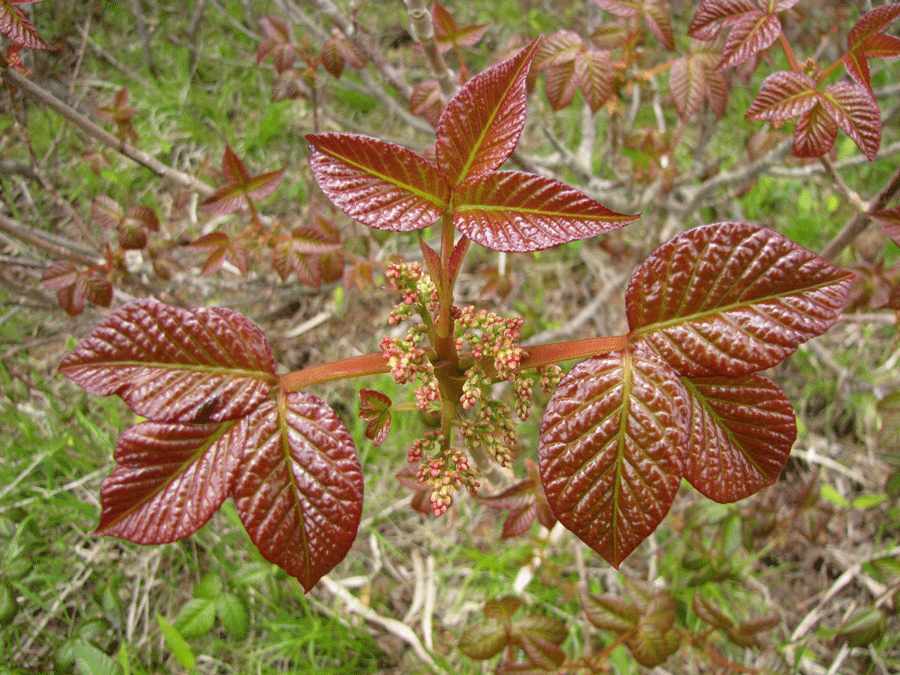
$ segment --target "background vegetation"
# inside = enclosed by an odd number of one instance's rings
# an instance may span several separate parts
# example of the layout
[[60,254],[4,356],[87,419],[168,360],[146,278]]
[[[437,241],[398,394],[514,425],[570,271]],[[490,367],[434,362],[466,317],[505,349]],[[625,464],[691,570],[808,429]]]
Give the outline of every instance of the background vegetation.
[[[218,226],[239,229],[238,223],[197,211],[198,195],[102,147],[50,110],[9,87],[0,100],[0,213],[37,232],[37,242],[0,233],[0,377],[4,394],[0,408],[0,660],[14,672],[109,673],[323,673],[490,672],[498,663],[472,661],[456,648],[466,628],[481,621],[484,601],[514,593],[530,612],[561,618],[571,630],[563,649],[586,662],[614,640],[583,620],[582,592],[623,594],[623,573],[668,587],[693,642],[653,672],[891,673],[900,671],[900,455],[896,316],[872,302],[873,276],[862,274],[856,306],[827,335],[806,345],[773,375],[795,404],[801,433],[781,482],[738,504],[719,506],[684,488],[662,527],[616,572],[568,533],[534,526],[524,536],[498,542],[505,514],[464,497],[437,520],[408,508],[411,494],[395,477],[419,428],[415,420],[398,416],[389,442],[377,448],[364,440],[354,386],[342,383],[316,392],[340,412],[358,444],[367,487],[362,528],[349,558],[307,595],[283,572],[261,560],[228,503],[199,533],[175,545],[147,547],[91,536],[99,511],[99,484],[111,468],[114,442],[132,414],[117,400],[97,400],[54,375],[59,360],[108,310],[93,306],[76,318],[60,310],[54,293],[39,283],[54,241],[84,255],[111,236],[90,219],[92,200],[103,193],[128,208],[146,204],[160,214],[162,237],[187,243]],[[123,86],[129,90],[137,148],[213,186],[226,143],[257,173],[287,167],[284,182],[261,206],[266,216],[302,225],[316,199],[303,135],[318,129],[364,132],[423,151],[433,139],[428,123],[409,115],[374,70],[347,69],[339,80],[318,69],[316,99],[272,101],[273,68],[257,64],[261,17],[272,12],[291,19],[295,37],[319,46],[331,34],[326,15],[307,4],[208,0],[185,5],[136,0],[130,3],[39,3],[30,11],[41,34],[60,50],[25,54],[33,81],[93,119]],[[662,241],[701,222],[745,218],[774,228],[814,251],[823,251],[856,214],[847,194],[869,195],[897,168],[897,65],[880,62],[872,82],[884,92],[882,153],[868,164],[850,139],[839,137],[833,160],[843,181],[827,175],[821,164],[782,159],[757,178],[725,182],[691,212],[676,208],[683,195],[749,163],[747,146],[765,126],[743,120],[762,76],[734,87],[725,117],[717,123],[708,111],[687,134],[719,129],[697,156],[685,145],[668,180],[683,181],[681,198],[664,192],[654,153],[636,141],[612,158],[590,148],[605,132],[605,116],[589,117],[582,102],[554,113],[539,89],[529,99],[529,123],[518,152],[531,166],[608,195],[610,208],[644,210],[643,219],[611,236],[530,255],[477,252],[460,277],[458,304],[483,303],[526,319],[525,335],[576,337],[585,331],[623,333],[622,294],[634,267]],[[131,260],[140,273],[116,290],[115,303],[150,294],[186,306],[223,305],[242,311],[264,327],[284,371],[372,350],[386,328],[392,295],[384,289],[378,266],[396,256],[419,257],[416,236],[380,236],[335,213],[346,251],[361,262],[345,279],[312,290],[261,268],[245,278],[231,265],[215,275],[198,276],[205,255],[178,249],[168,281],[149,273],[149,260]],[[516,35],[534,36],[593,22],[596,6],[560,0],[502,0],[452,6],[457,22],[488,24],[484,40],[464,53],[472,73],[487,67]],[[410,84],[432,77],[422,54],[411,47],[403,3],[353,1],[342,7]],[[789,29],[805,48],[803,35],[842,35],[863,9],[838,3],[801,3]],[[736,621],[774,616],[754,647],[740,649],[699,620],[693,604],[698,595]],[[897,248],[872,224],[836,262],[891,278]],[[672,107],[653,78],[621,106],[642,97],[630,128],[678,126]],[[622,645],[604,663],[612,673],[642,671]],[[674,33],[683,41],[693,4],[672,1]],[[396,385],[387,377],[364,385],[394,395]],[[603,181],[582,175],[586,163]],[[535,451],[523,446],[521,463]]]

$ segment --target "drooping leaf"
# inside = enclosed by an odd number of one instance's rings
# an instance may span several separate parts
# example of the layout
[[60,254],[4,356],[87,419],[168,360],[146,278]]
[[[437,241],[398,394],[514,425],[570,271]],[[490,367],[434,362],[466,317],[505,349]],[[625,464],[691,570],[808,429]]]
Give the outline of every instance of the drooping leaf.
[[511,171],[500,171],[469,179],[457,188],[454,199],[453,223],[460,232],[485,248],[500,251],[534,251],[593,236],[619,228],[640,217],[612,212],[584,194],[556,180],[533,174]]
[[118,466],[103,482],[101,489],[102,513],[96,533],[118,537],[140,544],[158,544],[174,542],[192,534],[205,524],[230,494],[234,480],[234,472],[244,448],[244,432],[239,422],[233,420],[222,423],[186,424],[143,422],[127,430],[117,442],[115,456]]
[[803,158],[815,158],[823,156],[830,151],[836,139],[839,128],[833,116],[829,114],[823,105],[817,102],[811,109],[801,114],[796,126],[793,138],[792,154],[796,157]]
[[653,668],[662,664],[677,651],[681,644],[681,634],[676,627],[677,613],[675,600],[668,592],[660,591],[653,596],[648,606],[641,616],[635,629],[626,640],[626,644],[636,660],[646,668]]
[[625,351],[593,357],[576,366],[562,380],[550,400],[542,420],[538,452],[541,476],[548,501],[558,520],[616,568],[639,543],[656,529],[670,508],[683,474],[686,423],[689,415],[687,395],[677,375],[666,364]]
[[294,63],[297,51],[293,42],[290,28],[281,17],[269,14],[265,16],[259,21],[265,36],[258,47],[257,54],[257,63],[261,63],[271,54],[273,58],[276,72],[282,74],[291,69]]
[[779,71],[769,75],[763,82],[757,96],[748,109],[745,115],[746,119],[770,120],[777,126],[812,109],[820,99],[814,80],[806,74],[792,71]]
[[272,194],[277,188],[284,176],[285,168],[274,171],[256,175],[251,175],[243,162],[227,144],[222,161],[222,172],[227,184],[218,189],[202,202],[202,207],[208,211],[219,215],[231,213],[237,211],[250,200],[260,200]]
[[656,250],[634,273],[626,293],[626,307],[632,344],[641,345],[654,352],[680,374],[689,376],[742,375],[772,366],[793,352],[799,344],[825,331],[834,323],[845,305],[853,274],[838,268],[776,232],[750,223],[718,223],[690,229]]
[[592,112],[596,113],[612,95],[615,78],[614,66],[607,52],[603,51],[585,50],[576,60],[576,73],[584,98]]
[[668,50],[672,51],[675,49],[674,32],[669,15],[670,11],[669,7],[653,0],[643,2],[643,10],[642,17],[648,28],[657,40]]
[[724,68],[741,64],[748,61],[772,45],[778,38],[782,30],[780,21],[776,15],[767,13],[759,10],[744,13],[740,18],[731,28],[723,50],[720,68]]
[[454,187],[466,179],[495,170],[508,158],[517,144],[525,122],[526,106],[526,77],[539,42],[537,38],[514,56],[471,79],[448,104],[442,115],[437,128],[435,148],[437,165],[449,184]]
[[723,27],[732,25],[747,13],[760,11],[759,5],[753,0],[702,0],[689,26],[687,34],[699,40],[711,40],[715,39]]
[[550,67],[545,72],[544,76],[546,96],[553,110],[558,111],[563,109],[571,103],[580,84],[576,70],[576,60],[569,60]]
[[360,465],[351,437],[337,415],[326,403],[306,392],[296,391],[281,395],[277,401],[267,401],[259,406],[242,421],[247,431],[246,449],[238,469],[233,494],[238,513],[252,540],[265,558],[295,576],[307,591],[346,556],[356,536],[362,509],[363,483]]
[[383,393],[368,389],[363,389],[359,391],[360,405],[359,417],[368,422],[365,432],[365,436],[372,441],[375,446],[382,445],[390,430],[392,420],[391,413],[391,399]]
[[103,194],[95,197],[92,202],[91,211],[91,216],[100,226],[110,229],[116,228],[125,216],[124,210],[120,204],[107,195]]
[[769,380],[754,373],[738,378],[684,378],[683,383],[690,396],[691,408],[690,434],[684,476],[696,489],[709,498],[720,503],[730,503],[740,500],[777,481],[786,464],[797,433],[793,408],[781,390]]
[[504,522],[501,539],[510,538],[524,534],[536,519],[549,530],[556,524],[556,519],[547,501],[536,465],[529,459],[527,463],[529,476],[494,495],[478,496],[479,501],[492,508],[509,510],[509,514]]
[[52,290],[58,290],[74,284],[79,274],[79,268],[72,262],[68,260],[59,260],[53,262],[46,268],[42,274],[42,283]]
[[728,86],[723,74],[716,66],[721,60],[721,50],[711,49],[703,43],[694,41],[691,51],[674,62],[670,70],[670,87],[676,108],[681,119],[686,120],[697,112],[704,100],[708,100],[717,117],[721,117],[724,113],[727,104]]
[[138,414],[158,422],[217,422],[241,417],[253,409],[266,397],[276,381],[273,355],[260,329],[241,314],[225,308],[202,308],[190,310],[169,306],[152,299],[141,299],[127,303],[101,322],[60,364],[58,370],[92,394],[102,396],[117,394]]
[[875,159],[880,145],[881,135],[881,114],[878,106],[871,93],[864,86],[849,82],[837,82],[825,88],[820,97],[822,105],[835,120],[840,127],[857,145],[871,162]]
[[847,35],[847,50],[843,55],[842,59],[848,73],[856,81],[871,91],[870,72],[868,62],[869,57],[889,58],[900,55],[900,38],[881,33],[900,15],[900,2],[877,7],[862,15]]
[[445,100],[437,80],[429,80],[418,83],[414,88],[409,101],[410,112],[415,115],[422,115],[432,127],[436,128],[445,104]]
[[434,223],[449,205],[450,191],[447,182],[434,165],[423,157],[403,147],[367,136],[335,133],[319,133],[305,136],[313,149],[308,161],[321,188],[333,203],[347,215],[370,227],[394,231],[408,231],[422,229]]
[[35,27],[23,10],[17,5],[30,4],[37,0],[0,0],[0,32],[14,42],[33,49],[54,49],[42,39]]

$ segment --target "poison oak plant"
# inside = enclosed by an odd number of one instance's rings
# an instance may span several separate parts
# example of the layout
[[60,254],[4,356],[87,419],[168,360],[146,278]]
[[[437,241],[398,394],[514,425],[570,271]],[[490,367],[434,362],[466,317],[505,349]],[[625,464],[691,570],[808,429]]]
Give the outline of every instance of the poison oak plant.
[[[471,455],[481,452],[508,466],[517,435],[512,416],[527,417],[534,384],[555,389],[542,418],[537,456],[541,481],[552,515],[616,567],[665,517],[683,477],[716,502],[737,501],[774,482],[786,463],[796,433],[791,405],[776,385],[759,374],[832,325],[844,305],[852,276],[773,231],[748,223],[719,223],[691,229],[655,251],[634,273],[625,297],[630,331],[625,335],[522,347],[517,344],[521,320],[453,304],[454,283],[471,242],[497,251],[534,251],[602,234],[638,219],[615,213],[563,183],[536,175],[499,169],[516,145],[525,121],[525,79],[538,46],[537,39],[515,56],[472,79],[449,103],[436,130],[435,162],[399,146],[370,137],[335,133],[310,134],[310,166],[323,191],[344,213],[373,228],[404,232],[436,226],[437,250],[421,238],[424,264],[392,264],[386,276],[403,297],[390,321],[411,323],[406,338],[383,340],[380,352],[277,376],[273,355],[262,332],[244,316],[225,308],[182,309],[148,299],[129,302],[99,324],[60,365],[60,371],[94,395],[119,395],[144,421],[125,432],[116,447],[117,470],[103,483],[99,532],[146,544],[173,542],[198,530],[230,495],[249,534],[264,556],[296,577],[307,591],[349,552],[359,523],[363,496],[362,472],[353,441],[335,411],[306,389],[320,382],[390,372],[399,383],[414,382],[417,407],[438,412],[441,426],[415,443],[408,454],[437,514],[446,511],[459,487],[477,493],[479,476]],[[391,402],[382,393],[362,392],[362,412],[372,438],[381,442],[390,428]],[[515,411],[491,394],[498,380],[514,384]],[[561,379],[558,363],[582,360]]]

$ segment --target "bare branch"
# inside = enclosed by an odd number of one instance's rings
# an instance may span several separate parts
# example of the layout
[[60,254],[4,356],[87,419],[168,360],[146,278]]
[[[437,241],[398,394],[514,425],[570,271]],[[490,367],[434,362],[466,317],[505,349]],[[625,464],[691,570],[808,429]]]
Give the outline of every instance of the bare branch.
[[103,144],[149,169],[159,176],[170,179],[179,184],[207,195],[213,192],[213,188],[196,177],[168,166],[146,153],[120,140],[59,99],[49,92],[14,70],[6,68],[2,72],[3,78],[59,114],[72,124]]
[[431,68],[436,77],[442,92],[447,98],[451,98],[456,92],[453,73],[449,69],[437,44],[435,37],[434,26],[428,4],[425,0],[404,0],[411,22],[411,32],[413,37],[422,47]]

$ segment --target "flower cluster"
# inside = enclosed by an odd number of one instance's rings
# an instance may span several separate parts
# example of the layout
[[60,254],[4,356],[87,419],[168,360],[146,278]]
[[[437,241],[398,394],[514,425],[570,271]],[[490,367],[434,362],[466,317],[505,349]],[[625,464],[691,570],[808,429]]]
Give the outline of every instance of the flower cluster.
[[456,345],[458,351],[463,352],[468,348],[476,362],[482,362],[485,358],[489,359],[499,378],[512,382],[525,351],[517,345],[524,320],[517,318],[505,318],[483,309],[477,310],[470,305],[454,311]]
[[480,484],[476,481],[477,472],[469,464],[468,455],[461,449],[449,447],[444,450],[443,435],[438,431],[434,431],[415,441],[408,454],[408,462],[420,464],[416,476],[421,486],[431,489],[431,507],[436,516],[443,515],[452,504],[454,494],[463,486],[474,496]]
[[439,299],[436,287],[432,279],[422,268],[420,263],[408,263],[391,264],[387,267],[385,275],[392,288],[402,294],[402,302],[395,306],[389,317],[389,325],[397,325],[409,318],[414,314],[419,314],[425,321],[430,321],[438,307]]

